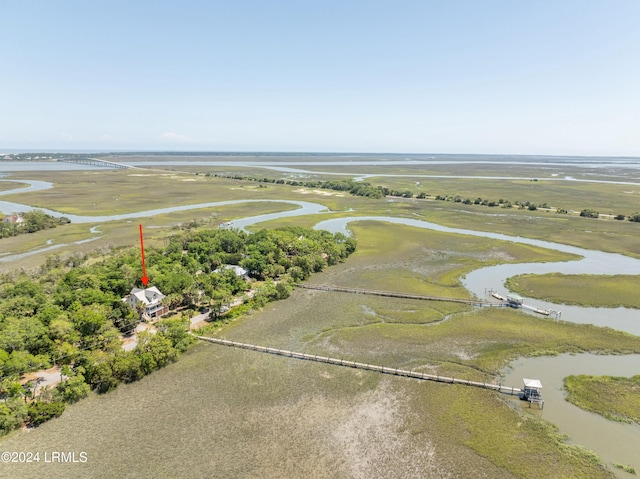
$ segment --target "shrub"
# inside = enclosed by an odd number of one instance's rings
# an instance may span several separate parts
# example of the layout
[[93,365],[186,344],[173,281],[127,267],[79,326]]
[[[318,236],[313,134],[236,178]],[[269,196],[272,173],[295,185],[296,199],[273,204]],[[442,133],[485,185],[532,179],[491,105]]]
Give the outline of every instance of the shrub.
[[65,407],[65,403],[57,401],[49,402],[42,402],[36,401],[28,405],[28,415],[27,424],[33,426],[37,426],[55,417],[59,417],[64,411]]
[[596,211],[591,209],[583,209],[580,214],[581,217],[594,218],[599,218],[599,212]]

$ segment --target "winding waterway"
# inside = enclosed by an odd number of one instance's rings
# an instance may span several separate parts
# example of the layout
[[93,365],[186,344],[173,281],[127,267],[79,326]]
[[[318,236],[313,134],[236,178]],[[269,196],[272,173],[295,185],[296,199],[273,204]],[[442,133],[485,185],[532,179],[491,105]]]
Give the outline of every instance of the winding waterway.
[[[314,228],[349,234],[347,227],[350,222],[372,220],[405,225],[447,233],[452,233],[483,237],[549,248],[580,256],[580,260],[575,261],[548,263],[505,264],[479,269],[468,274],[462,283],[477,297],[483,297],[487,288],[493,288],[505,294],[504,283],[506,279],[517,274],[558,272],[566,274],[588,273],[593,274],[640,274],[640,260],[622,255],[589,250],[552,242],[488,232],[448,227],[422,220],[385,216],[361,216],[320,221]],[[243,229],[251,225],[275,219],[323,213],[329,210],[323,205],[306,201],[286,200],[268,200],[252,199],[211,202],[162,208],[125,214],[93,216],[73,215],[18,203],[0,201],[0,208],[4,211],[26,211],[37,209],[56,217],[67,216],[73,223],[92,224],[147,217],[175,212],[245,203],[275,202],[297,205],[298,209],[243,218],[234,221],[228,226]],[[575,322],[610,327],[640,336],[640,323],[637,310],[625,308],[607,309],[562,306],[562,319]],[[50,182],[23,180],[29,187],[0,192],[0,195],[47,189],[53,186]],[[557,309],[558,305],[535,300],[535,305],[544,309]],[[0,259],[5,262],[24,257],[17,255],[4,255]],[[61,245],[50,245],[36,252],[41,252],[54,249]]]
[[[524,377],[543,378],[545,408],[537,413],[558,426],[561,433],[568,435],[573,442],[594,450],[621,478],[629,475],[611,466],[615,463],[633,466],[640,471],[640,425],[615,423],[600,416],[577,408],[564,399],[563,378],[575,374],[630,376],[640,374],[640,355],[610,356],[584,355],[531,358],[518,360],[510,365],[505,375],[504,384],[519,385]],[[452,228],[420,220],[380,216],[363,216],[328,220],[318,223],[314,228],[349,234],[348,227],[349,222],[371,220],[400,224],[448,233],[471,235],[538,246],[578,255],[581,259],[566,262],[505,264],[478,269],[467,275],[463,282],[465,286],[478,297],[483,297],[487,288],[501,286],[505,293],[504,282],[511,276],[527,273],[544,273],[557,272],[565,274],[640,274],[640,260],[617,254],[595,251],[551,242],[480,231]],[[562,309],[562,319],[577,323],[605,326],[640,336],[640,315],[638,310],[627,308],[596,308],[560,306],[536,300],[535,305],[544,309]]]
[[[587,273],[594,274],[627,274],[636,275],[640,274],[640,260],[623,255],[589,250],[567,245],[522,237],[515,237],[503,234],[447,227],[421,220],[383,216],[361,216],[326,220],[317,224],[314,228],[349,234],[347,227],[350,222],[372,220],[405,225],[447,233],[452,233],[476,236],[531,245],[560,251],[581,256],[580,260],[563,262],[506,264],[482,268],[469,273],[463,281],[464,286],[481,299],[484,295],[488,287],[507,294],[504,284],[507,278],[518,274],[558,272],[565,274]],[[625,331],[640,336],[640,323],[637,310],[626,308],[609,309],[605,308],[568,307],[562,306],[562,319],[583,324],[595,324],[599,326],[606,326]],[[559,309],[558,305],[535,300],[534,304],[545,309]]]
[[[581,444],[595,451],[610,465],[615,462],[640,467],[640,426],[614,423],[594,414],[582,411],[565,401],[562,392],[562,378],[572,374],[620,375],[629,376],[640,373],[640,356],[634,355],[612,357],[587,355],[564,356],[520,360],[513,363],[506,375],[505,384],[519,385],[522,377],[540,377],[543,381],[546,406],[539,414],[558,425],[560,432],[568,434],[573,442]],[[347,227],[350,222],[370,220],[399,224],[443,232],[477,236],[544,247],[578,255],[581,259],[567,262],[512,264],[494,266],[480,269],[468,274],[464,281],[465,286],[478,297],[483,297],[487,288],[504,289],[504,282],[508,277],[519,274],[557,272],[567,274],[583,273],[600,274],[640,274],[640,260],[621,255],[584,249],[551,242],[480,231],[452,228],[421,220],[383,216],[361,216],[327,220],[317,223],[314,228],[349,234]],[[36,208],[57,217],[65,216],[75,223],[102,223],[110,221],[146,217],[167,213],[250,202],[270,201],[297,205],[299,209],[245,218],[231,222],[230,226],[243,229],[251,225],[278,218],[315,214],[328,211],[324,205],[309,202],[286,200],[258,200],[254,199],[205,203],[157,209],[127,214],[107,216],[90,216],[70,215],[46,209]],[[562,320],[606,326],[640,336],[640,320],[638,311],[625,308],[608,309],[559,306],[534,300],[535,307],[562,310]],[[52,187],[48,182],[19,181],[30,184],[28,188],[0,192],[5,195]],[[2,211],[28,211],[34,208],[28,205],[0,201]],[[0,256],[0,261],[13,261],[18,255]],[[616,474],[626,474],[615,469]]]
[[[233,200],[201,203],[195,204],[176,206],[116,215],[103,215],[99,216],[91,215],[75,215],[38,207],[12,202],[0,201],[0,211],[23,212],[35,210],[41,211],[54,217],[66,217],[73,223],[80,224],[110,222],[110,221],[125,220],[154,216],[181,211],[187,211],[197,209],[213,208],[221,206],[248,203],[274,202],[297,205],[299,209],[254,217],[248,219],[247,225],[272,219],[320,213],[328,210],[326,206],[311,202],[292,200],[245,199],[241,200]],[[30,191],[36,191],[51,188],[52,184],[47,182],[26,180],[19,183],[29,183],[28,188],[0,192],[0,195],[15,194]]]

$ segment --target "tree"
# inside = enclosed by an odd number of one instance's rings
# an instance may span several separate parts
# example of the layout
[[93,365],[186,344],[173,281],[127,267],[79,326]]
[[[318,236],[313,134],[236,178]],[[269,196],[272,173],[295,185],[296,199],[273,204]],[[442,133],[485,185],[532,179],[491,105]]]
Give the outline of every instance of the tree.
[[55,340],[52,350],[51,355],[54,363],[60,365],[68,365],[73,363],[78,356],[80,351],[77,346],[66,341]]
[[6,432],[16,429],[22,426],[27,418],[28,414],[28,405],[20,398],[14,397],[0,403],[0,430]]
[[107,357],[94,363],[90,364],[86,367],[87,380],[92,389],[99,393],[105,393],[118,386],[118,380],[114,377],[110,362]]
[[21,318],[14,317],[6,319],[0,331],[0,348],[10,352],[16,350],[25,350],[35,354],[45,352],[50,344],[50,340],[47,334],[47,329],[40,320],[32,316]]
[[250,276],[260,280],[264,279],[264,274],[267,267],[267,262],[265,257],[257,252],[254,252],[251,256],[245,258],[240,262],[240,266],[246,270]]
[[279,300],[288,298],[293,288],[292,284],[289,278],[277,282],[276,286],[277,298]]
[[[26,351],[13,350],[7,357],[3,364],[0,365],[0,369],[3,375],[12,374],[20,374],[45,368],[50,366],[49,357],[44,355],[33,355]],[[2,355],[6,354],[6,351],[1,351]]]
[[3,377],[0,381],[0,398],[4,399],[8,398],[12,398],[21,397],[23,392],[22,385],[18,379],[19,375],[15,375],[11,374],[13,375]]
[[55,417],[59,417],[64,411],[65,407],[65,403],[57,401],[49,402],[34,401],[27,406],[28,417],[26,423],[32,426],[37,426]]
[[196,340],[189,332],[189,321],[185,321],[180,319],[167,319],[160,321],[157,325],[158,331],[170,340],[174,348],[181,352],[185,351],[190,344]]
[[90,386],[86,383],[83,375],[79,373],[60,383],[56,387],[55,397],[59,400],[68,403],[73,403],[87,396],[90,391]]
[[106,322],[106,316],[104,312],[93,306],[84,306],[73,312],[70,317],[76,328],[81,334],[83,336],[92,336],[98,333],[102,329]]
[[[115,327],[119,329],[124,334],[131,334],[134,330],[140,319],[140,314],[136,314],[129,306],[129,305],[119,300],[113,302],[111,310],[107,317],[113,322]],[[141,303],[139,302],[136,306]]]
[[244,245],[246,240],[246,234],[236,230],[223,229],[218,231],[217,238],[219,242],[220,249],[226,253],[239,253],[244,249]]
[[118,352],[114,358],[112,369],[116,378],[127,383],[141,379],[145,374],[142,368],[140,356],[132,352]]
[[[157,368],[165,366],[166,364],[175,360],[177,356],[177,352],[173,347],[170,340],[162,334],[153,334],[145,331],[138,334],[138,343],[134,351],[141,354],[143,358],[142,363],[143,368],[147,373]],[[150,359],[148,355],[152,356]]]
[[598,218],[599,216],[599,212],[591,209],[583,209],[580,214],[581,217],[594,218]]
[[230,290],[225,287],[219,287],[211,293],[211,316],[216,320],[220,315],[228,310],[229,304],[233,296],[232,295]]

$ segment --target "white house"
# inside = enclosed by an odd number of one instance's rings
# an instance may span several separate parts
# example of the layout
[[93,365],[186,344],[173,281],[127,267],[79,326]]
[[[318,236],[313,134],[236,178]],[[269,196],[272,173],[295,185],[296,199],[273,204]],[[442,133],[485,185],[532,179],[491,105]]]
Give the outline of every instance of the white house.
[[1,220],[5,223],[13,223],[19,225],[23,224],[24,223],[24,219],[22,216],[18,215],[12,215],[8,216],[4,216],[3,220]]
[[223,265],[222,267],[215,270],[213,271],[216,273],[221,273],[225,270],[233,270],[236,275],[246,280],[249,280],[249,278],[247,270],[237,265]]
[[140,301],[145,306],[143,315],[151,319],[160,317],[168,312],[168,307],[162,304],[162,299],[167,296],[159,291],[157,287],[153,286],[145,289],[135,288],[131,289],[131,293],[121,300],[127,303],[132,309],[136,310],[137,305]]

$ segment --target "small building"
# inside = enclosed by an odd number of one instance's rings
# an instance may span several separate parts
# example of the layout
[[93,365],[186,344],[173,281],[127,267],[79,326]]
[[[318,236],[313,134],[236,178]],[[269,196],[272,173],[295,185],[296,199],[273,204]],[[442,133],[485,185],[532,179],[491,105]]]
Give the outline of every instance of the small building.
[[224,265],[214,271],[216,273],[221,273],[225,270],[233,270],[236,275],[237,276],[242,278],[246,281],[250,279],[247,270],[237,265]]
[[513,293],[511,293],[507,295],[507,299],[508,305],[514,308],[521,308],[523,304],[523,299],[520,295]]
[[162,304],[162,300],[167,296],[159,291],[157,287],[153,286],[145,289],[135,288],[132,289],[129,295],[122,299],[122,301],[127,303],[132,309],[137,310],[138,303],[144,304],[144,310],[142,315],[148,319],[158,318],[168,313],[168,307]]
[[544,403],[541,392],[542,385],[540,380],[536,379],[523,378],[524,385],[523,390],[523,394],[522,399],[528,401],[530,406],[533,403],[537,403],[542,410]]
[[2,221],[4,222],[2,223],[12,223],[17,225],[21,225],[24,221],[23,217],[19,215],[10,215],[8,216],[4,216]]

